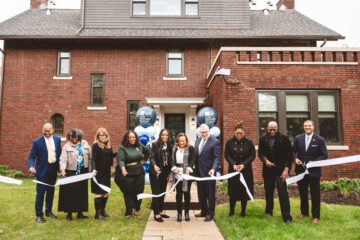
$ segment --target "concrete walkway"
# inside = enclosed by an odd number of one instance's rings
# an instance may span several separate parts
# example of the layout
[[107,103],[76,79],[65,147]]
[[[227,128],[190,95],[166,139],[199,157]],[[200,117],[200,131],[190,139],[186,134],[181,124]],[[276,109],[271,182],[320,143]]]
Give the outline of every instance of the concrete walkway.
[[[200,210],[190,210],[190,221],[186,222],[184,219],[184,212],[183,215],[183,221],[179,223],[176,221],[177,217],[177,210],[167,210],[165,213],[171,217],[168,219],[164,219],[163,223],[155,222],[152,211],[150,215],[144,232],[142,240],[222,240],[224,239],[214,221],[204,222],[204,218],[197,218],[193,215],[200,212]],[[194,202],[198,201],[196,183],[193,183],[191,188],[191,201]],[[175,202],[176,191],[166,195],[165,202]]]

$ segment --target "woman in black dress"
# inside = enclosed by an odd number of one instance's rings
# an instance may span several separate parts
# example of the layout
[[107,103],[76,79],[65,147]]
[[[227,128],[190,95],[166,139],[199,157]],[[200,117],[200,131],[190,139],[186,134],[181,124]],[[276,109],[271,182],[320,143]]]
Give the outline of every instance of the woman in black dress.
[[[226,144],[225,149],[225,158],[229,164],[228,173],[237,172],[242,172],[247,185],[252,195],[254,191],[254,184],[252,166],[252,162],[255,158],[255,148],[253,142],[245,137],[244,127],[241,121],[234,129],[234,134],[233,138],[229,139]],[[236,203],[236,201],[241,201],[241,216],[245,218],[245,213],[246,209],[247,201],[250,200],[245,188],[242,184],[239,179],[239,175],[236,175],[228,180],[228,194],[230,198],[230,211],[229,216],[234,215],[234,211]]]
[[[94,143],[92,147],[92,165],[93,173],[98,183],[102,184],[110,188],[111,168],[113,164],[113,158],[114,156],[110,141],[110,136],[105,128],[99,128],[96,133]],[[106,205],[108,198],[108,193],[102,189],[92,180],[91,183],[91,189],[95,196],[94,203],[96,212],[95,219],[103,220],[107,217],[109,217],[105,210]]]
[[[152,144],[150,156],[149,176],[152,192],[152,194],[156,195],[166,191],[167,181],[168,177],[170,173],[170,161],[172,149],[171,139],[171,135],[170,131],[166,129],[162,129],[159,134],[158,140]],[[164,207],[164,196],[157,198],[152,198],[152,208],[154,212],[154,219],[159,222],[163,222],[163,218],[169,218],[169,216],[163,213]]]
[[[60,169],[62,177],[68,177],[81,174],[88,173],[91,167],[91,148],[87,142],[88,141],[83,140],[83,132],[78,129],[73,129],[68,133],[67,137],[69,141],[63,146],[60,158]],[[88,181],[86,180],[60,186],[59,194],[58,211],[62,211],[67,212],[67,220],[72,221],[72,212],[77,212],[77,218],[88,218],[82,212],[88,212]]]

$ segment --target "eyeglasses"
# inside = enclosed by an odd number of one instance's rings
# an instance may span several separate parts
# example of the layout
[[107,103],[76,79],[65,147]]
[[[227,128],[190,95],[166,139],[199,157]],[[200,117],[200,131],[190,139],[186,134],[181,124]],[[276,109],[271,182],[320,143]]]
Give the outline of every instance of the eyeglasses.
[[244,133],[242,132],[238,133],[235,133],[235,135],[244,135]]
[[107,137],[107,135],[97,135],[100,137]]
[[200,131],[200,134],[205,134],[209,132],[210,131]]

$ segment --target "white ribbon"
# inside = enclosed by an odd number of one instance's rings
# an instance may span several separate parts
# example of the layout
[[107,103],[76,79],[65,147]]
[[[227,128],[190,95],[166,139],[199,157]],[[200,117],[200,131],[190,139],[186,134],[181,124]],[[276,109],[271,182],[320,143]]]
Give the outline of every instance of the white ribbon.
[[[336,158],[328,160],[315,161],[309,162],[311,163],[306,164],[306,168],[308,169],[316,167],[330,166],[335,165],[349,163],[356,162],[360,161],[360,155],[355,155],[353,156]],[[307,169],[305,172],[296,176],[286,179],[286,181],[287,185],[295,183],[301,180],[305,177],[306,174],[310,174],[309,173]]]
[[196,177],[185,174],[177,175],[178,181],[172,187],[169,191],[156,195],[148,194],[139,194],[137,195],[137,199],[139,200],[143,198],[160,197],[172,191],[178,183],[182,180],[192,180],[199,181],[218,180],[225,180],[233,177],[237,175],[240,175],[240,182],[243,184],[250,199],[253,201],[253,197],[247,185],[242,173],[240,172],[234,172],[232,173],[216,177],[215,176],[205,177]]
[[42,181],[33,180],[34,183],[36,183],[48,186],[55,187],[60,185],[64,185],[73,183],[89,179],[93,179],[94,182],[102,189],[108,193],[110,193],[112,189],[102,184],[98,183],[95,176],[91,173],[85,173],[87,174],[82,174],[64,178],[59,179],[55,185],[51,185],[46,183],[40,182]]
[[11,184],[14,184],[21,185],[23,181],[8,177],[2,176],[0,174],[0,182]]

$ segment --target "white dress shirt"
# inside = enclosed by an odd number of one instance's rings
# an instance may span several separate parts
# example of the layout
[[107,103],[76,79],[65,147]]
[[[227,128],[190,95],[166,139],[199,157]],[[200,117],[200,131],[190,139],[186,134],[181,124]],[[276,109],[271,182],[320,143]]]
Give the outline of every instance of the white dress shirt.
[[48,150],[49,152],[49,140],[50,138],[51,143],[51,147],[53,148],[50,149],[52,156],[52,163],[55,163],[56,161],[56,150],[54,140],[52,136],[48,139],[48,137],[47,139],[44,135],[44,139]]

